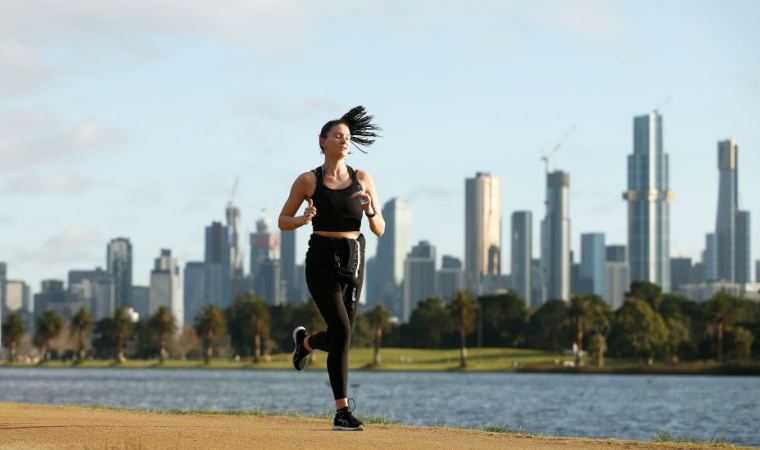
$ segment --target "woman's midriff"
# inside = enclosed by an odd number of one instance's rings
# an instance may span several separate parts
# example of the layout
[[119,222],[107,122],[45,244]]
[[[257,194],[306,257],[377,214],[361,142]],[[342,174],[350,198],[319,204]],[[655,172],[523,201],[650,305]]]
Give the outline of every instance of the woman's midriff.
[[345,231],[341,232],[325,231],[313,231],[312,235],[313,234],[331,238],[351,238],[355,239],[359,237],[360,233],[359,231]]

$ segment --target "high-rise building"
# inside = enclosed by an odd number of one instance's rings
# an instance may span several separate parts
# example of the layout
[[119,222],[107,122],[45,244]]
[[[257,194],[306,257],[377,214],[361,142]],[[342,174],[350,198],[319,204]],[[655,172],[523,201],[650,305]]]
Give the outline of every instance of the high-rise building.
[[756,260],[758,261],[755,261],[755,282],[759,284],[760,284],[760,260]]
[[740,284],[745,284],[751,282],[751,241],[750,236],[751,230],[750,211],[738,211],[736,216],[737,220],[736,225],[736,246],[735,283]]
[[224,309],[231,304],[233,295],[231,291],[232,268],[231,267],[232,250],[230,244],[230,235],[228,227],[219,222],[212,222],[211,226],[205,227],[205,255],[204,262],[207,264],[217,264],[221,267],[222,291],[222,302],[219,308]]
[[633,154],[628,156],[628,190],[622,195],[628,204],[628,252],[631,280],[635,281],[640,280],[652,282],[660,286],[664,292],[670,292],[669,217],[669,203],[675,196],[669,189],[669,165],[668,156],[663,147],[663,135],[662,116],[656,111],[647,115],[634,117]]
[[148,315],[151,316],[155,314],[161,306],[166,307],[172,315],[177,320],[178,330],[182,330],[185,318],[183,308],[180,285],[179,268],[175,258],[171,256],[171,251],[167,249],[161,249],[160,256],[154,260],[154,268],[151,272],[149,298],[149,306]]
[[382,301],[394,317],[401,317],[403,312],[401,287],[404,279],[404,261],[412,246],[411,236],[412,218],[411,212],[405,201],[397,197],[391,199],[385,203],[382,209],[382,213],[386,226],[384,234],[377,241],[377,246],[375,268],[372,283],[368,285],[367,296],[368,306]]
[[132,286],[132,292],[133,310],[140,320],[146,320],[149,316],[149,294],[150,290],[148,286]]
[[607,245],[606,248],[606,262],[627,262],[626,247],[623,245]]
[[441,268],[437,273],[437,278],[436,282],[437,288],[437,295],[441,298],[444,303],[449,303],[454,297],[457,291],[464,289],[464,278],[463,265],[461,259],[447,255],[443,255]]
[[717,237],[715,233],[706,233],[706,240],[705,249],[703,253],[703,261],[705,268],[705,281],[716,281],[719,279],[718,274],[718,266]]
[[619,308],[624,303],[625,294],[628,290],[630,285],[630,277],[628,261],[611,261],[606,263],[605,267],[606,273],[606,294],[604,298],[613,309]]
[[132,291],[133,250],[129,239],[120,237],[111,240],[107,247],[107,271],[114,277],[115,295],[115,306],[128,308],[133,307],[131,295]]
[[569,300],[571,277],[570,239],[569,194],[569,174],[562,171],[547,173],[546,210],[546,215],[541,224],[541,261],[544,281],[546,288],[542,302],[553,299]]
[[286,299],[288,303],[297,303],[301,301],[302,296],[297,288],[297,284],[295,279],[296,275],[296,230],[281,232],[281,253],[280,268],[282,281],[286,295]]
[[234,207],[231,200],[226,209],[227,228],[229,235],[230,259],[230,278],[240,278],[244,276],[244,254],[242,245],[241,230],[241,213],[238,207]]
[[412,311],[418,302],[432,296],[436,295],[436,272],[435,267],[436,255],[435,248],[427,241],[420,241],[411,251],[407,256],[404,263],[403,301],[402,322],[408,322]]
[[284,303],[282,295],[281,282],[280,260],[267,258],[259,263],[259,270],[255,278],[255,291],[267,304],[274,305],[280,305]]
[[532,288],[531,277],[532,249],[532,213],[529,211],[516,211],[512,215],[511,268],[511,281],[512,287],[525,301],[526,308],[531,307],[531,292]]
[[50,310],[56,311],[64,320],[70,320],[78,311],[82,306],[86,306],[77,295],[69,292],[64,287],[64,281],[55,279],[49,279],[41,281],[41,292],[34,295],[34,315],[35,319],[40,317],[45,311]]
[[736,224],[738,209],[738,142],[734,139],[718,142],[718,158],[719,182],[718,203],[715,233],[717,241],[717,278],[731,282],[736,281],[735,271],[737,243]]
[[606,287],[606,259],[605,233],[586,233],[581,235],[581,262],[580,267],[581,289],[586,293],[596,294],[601,297],[605,296],[607,292]]
[[546,286],[544,282],[544,275],[540,258],[532,259],[531,270],[531,307],[539,308],[543,304],[543,300],[546,296]]
[[496,276],[501,274],[501,211],[500,180],[484,172],[477,172],[474,178],[465,179],[465,281],[467,288],[474,293],[479,293],[480,281],[484,276]]
[[222,265],[217,263],[193,262],[188,262],[185,267],[184,274],[184,287],[183,291],[184,299],[184,323],[189,324],[194,324],[196,316],[208,305],[213,304],[222,309],[223,299],[223,290]]
[[[5,285],[7,278],[7,264],[4,262],[0,262],[0,324],[4,323],[6,314],[7,314],[6,308],[5,293]],[[2,338],[2,333],[0,329],[0,341]]]
[[113,316],[116,308],[115,299],[115,283],[114,276],[108,272],[99,267],[94,270],[74,270],[69,272],[68,279],[69,292],[77,295],[82,302],[88,309],[95,320],[99,320]]
[[671,258],[671,283],[672,291],[675,292],[679,291],[682,285],[691,284],[693,271],[692,262],[692,258]]
[[270,221],[267,219],[261,219],[256,222],[256,232],[250,234],[251,256],[250,269],[252,274],[258,274],[260,265],[266,260],[280,260],[280,248],[279,237],[270,232]]

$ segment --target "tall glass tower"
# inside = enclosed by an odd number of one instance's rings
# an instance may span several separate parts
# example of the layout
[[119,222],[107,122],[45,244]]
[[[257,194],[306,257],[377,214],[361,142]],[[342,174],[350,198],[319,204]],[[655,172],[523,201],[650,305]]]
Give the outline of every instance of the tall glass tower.
[[570,228],[569,205],[569,174],[563,171],[547,172],[546,215],[541,224],[541,266],[543,274],[544,288],[543,304],[548,300],[558,299],[569,301],[570,293]]
[[750,281],[749,224],[749,212],[739,210],[738,193],[738,142],[733,139],[718,142],[719,191],[715,233],[717,241],[717,278],[736,283],[746,283]]
[[674,199],[674,193],[669,190],[669,172],[668,155],[664,152],[662,116],[656,111],[650,114],[634,117],[633,154],[628,156],[628,189],[622,196],[628,203],[628,251],[631,281],[647,281],[660,285],[664,292],[670,292],[669,219],[669,202]]
[[512,285],[524,300],[527,308],[531,307],[531,287],[532,243],[532,213],[529,211],[516,211],[512,215],[511,270]]
[[465,179],[465,282],[468,290],[474,293],[479,293],[481,279],[485,276],[501,275],[501,241],[500,180],[484,172],[478,172],[474,178]]
[[120,237],[111,240],[107,247],[107,271],[114,277],[115,289],[114,299],[115,307],[122,307],[129,308],[134,306],[132,300],[132,278],[133,256],[132,246],[129,239]]

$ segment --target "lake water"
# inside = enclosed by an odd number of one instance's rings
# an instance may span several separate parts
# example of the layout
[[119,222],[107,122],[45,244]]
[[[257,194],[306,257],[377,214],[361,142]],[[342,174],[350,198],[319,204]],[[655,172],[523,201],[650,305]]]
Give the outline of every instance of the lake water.
[[[357,403],[357,413],[365,416],[382,414],[406,424],[484,427],[493,424],[546,435],[597,437],[648,440],[658,431],[666,431],[678,436],[723,438],[734,444],[760,447],[760,377],[740,377],[540,374],[495,373],[351,372],[349,394]],[[334,407],[326,373],[319,371],[241,370],[46,368],[0,368],[0,401],[65,405],[108,405],[120,407],[151,409],[208,409],[227,410],[258,409],[270,412],[297,412],[305,414],[323,414]]]

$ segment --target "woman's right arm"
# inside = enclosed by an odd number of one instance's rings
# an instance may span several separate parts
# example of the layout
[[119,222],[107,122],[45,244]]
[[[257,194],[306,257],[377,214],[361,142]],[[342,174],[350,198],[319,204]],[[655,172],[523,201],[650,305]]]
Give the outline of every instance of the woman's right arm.
[[[278,226],[281,231],[293,230],[311,222],[311,220],[316,214],[316,209],[312,203],[311,197],[316,181],[316,177],[313,172],[307,172],[300,175],[293,184],[288,198],[282,210],[278,219]],[[303,215],[295,216],[298,209],[305,199],[309,203]]]

